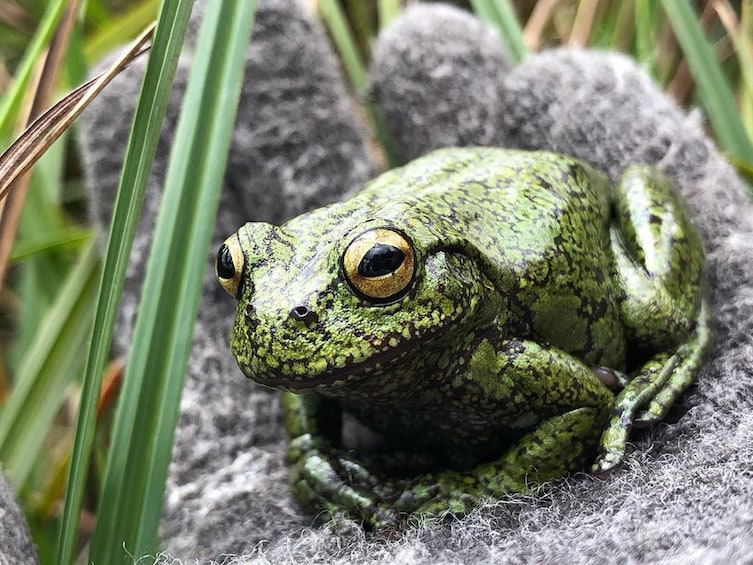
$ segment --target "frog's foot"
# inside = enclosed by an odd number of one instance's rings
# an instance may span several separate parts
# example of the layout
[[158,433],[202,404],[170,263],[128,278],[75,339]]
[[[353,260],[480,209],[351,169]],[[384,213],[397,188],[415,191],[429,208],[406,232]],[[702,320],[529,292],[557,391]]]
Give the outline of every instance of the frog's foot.
[[600,444],[599,455],[592,469],[594,473],[601,474],[611,471],[623,462],[629,433],[634,426],[644,427],[661,420],[673,404],[692,382],[704,355],[711,343],[711,333],[708,321],[708,306],[704,300],[701,305],[697,325],[691,339],[680,346],[674,354],[660,353],[647,362],[617,397],[609,425],[603,433]]
[[326,519],[335,516],[345,515],[352,519],[361,520],[366,527],[382,530],[397,528],[400,518],[399,513],[384,502],[395,497],[397,488],[393,481],[386,481],[371,471],[360,461],[347,451],[333,447],[329,443],[305,433],[291,441],[288,452],[291,465],[291,489],[298,500],[311,509],[320,512],[319,518]]
[[675,356],[680,358],[675,369],[643,410],[637,414],[633,425],[640,427],[644,427],[663,419],[669,409],[693,381],[697,371],[701,364],[704,356],[711,346],[713,341],[710,325],[710,307],[704,299],[701,304],[699,312],[699,321],[689,342],[681,346]]

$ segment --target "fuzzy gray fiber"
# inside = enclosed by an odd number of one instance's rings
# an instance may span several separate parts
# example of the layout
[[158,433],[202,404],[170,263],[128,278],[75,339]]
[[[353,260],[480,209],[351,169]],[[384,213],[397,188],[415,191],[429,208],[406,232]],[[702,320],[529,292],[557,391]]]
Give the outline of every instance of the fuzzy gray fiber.
[[7,482],[4,476],[0,472],[0,565],[21,565],[37,563],[37,555],[28,530],[23,513],[18,505],[11,487]]
[[[467,13],[441,5],[416,5],[382,34],[375,48],[370,96],[380,107],[405,160],[440,146],[481,144],[553,150],[578,156],[615,176],[631,162],[653,163],[673,178],[688,201],[705,242],[715,313],[716,349],[691,390],[673,410],[668,421],[632,436],[634,446],[623,468],[603,479],[581,473],[536,496],[515,496],[484,506],[461,521],[419,527],[388,541],[373,538],[354,525],[311,527],[312,517],[289,494],[278,398],[242,377],[230,353],[227,336],[235,306],[214,281],[210,266],[183,397],[162,522],[163,560],[238,562],[586,562],[743,562],[753,556],[753,282],[753,210],[744,185],[703,132],[701,116],[682,112],[630,59],[617,54],[563,49],[532,56],[511,70],[496,34]],[[217,243],[247,220],[278,221],[346,194],[373,175],[376,168],[362,116],[350,100],[330,46],[315,19],[292,0],[260,0],[217,226]],[[95,218],[106,224],[143,62],[130,67],[86,113],[81,135],[87,174],[93,196]],[[128,276],[116,346],[126,348],[168,152],[190,60],[190,49],[182,60]]]

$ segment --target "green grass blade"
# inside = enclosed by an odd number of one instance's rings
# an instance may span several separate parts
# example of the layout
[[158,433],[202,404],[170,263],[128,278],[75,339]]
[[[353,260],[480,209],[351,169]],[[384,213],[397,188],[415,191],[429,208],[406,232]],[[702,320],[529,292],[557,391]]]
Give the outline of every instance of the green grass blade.
[[255,2],[213,2],[207,4],[173,148],[138,315],[116,418],[90,558],[95,563],[132,562],[123,549],[138,557],[154,550],[174,432],[203,280],[225,166],[242,79],[255,8]]
[[93,237],[93,233],[91,229],[72,227],[56,230],[48,231],[40,236],[19,242],[14,247],[10,258],[11,264],[38,255],[61,250],[73,247],[78,247],[83,243]]
[[25,353],[17,374],[16,385],[0,416],[0,460],[9,479],[18,489],[22,487],[36,461],[54,419],[65,397],[64,392],[66,386],[78,376],[82,360],[80,354],[85,345],[90,333],[96,285],[98,281],[98,253],[91,237],[77,263],[63,285],[55,302],[42,323],[34,341]]
[[357,92],[363,92],[367,86],[367,74],[364,63],[361,57],[341,7],[335,0],[319,0],[318,5],[320,14],[331,35],[351,84]]
[[653,76],[655,75],[654,63],[655,59],[654,51],[656,42],[656,29],[655,25],[657,20],[656,14],[657,6],[654,0],[635,0],[635,25],[636,35],[635,40],[636,58],[641,65],[647,72]]
[[[358,51],[355,40],[347,24],[345,16],[340,6],[336,0],[320,0],[318,4],[321,17],[333,40],[351,84],[355,91],[363,93],[368,85],[368,77],[365,65]],[[368,115],[375,133],[380,145],[384,151],[386,159],[390,167],[395,166],[400,162],[388,129],[375,105],[367,105]]]
[[66,565],[72,561],[78,527],[78,518],[82,503],[94,432],[96,409],[103,371],[109,352],[115,318],[137,222],[167,103],[175,70],[192,4],[192,0],[164,0],[157,25],[127,151],[114,210],[97,302],[92,338],[87,361],[66,492],[57,553],[57,564]]
[[377,8],[379,29],[381,30],[388,26],[400,13],[401,9],[400,2],[399,0],[378,0]]
[[[736,33],[732,34],[735,50],[738,60],[742,79],[739,85],[740,110],[743,126],[746,130],[749,138],[753,138],[753,0],[742,3],[740,22],[740,26]],[[753,162],[748,164],[753,168]]]
[[512,64],[517,64],[529,53],[523,39],[523,32],[514,9],[509,0],[470,0],[470,4],[478,17],[497,28],[510,56]]
[[142,1],[129,6],[126,12],[118,18],[117,25],[104,25],[94,36],[87,40],[84,50],[85,59],[91,63],[96,62],[113,49],[135,37],[149,24],[153,21],[159,7],[159,0],[142,0]]
[[[8,365],[13,372],[17,371],[21,363],[28,355],[27,349],[34,340],[44,318],[60,292],[60,282],[66,278],[76,258],[76,250],[66,253],[47,253],[29,257],[19,265],[20,278],[15,284],[20,302],[17,318],[17,336],[8,356]],[[56,176],[60,176],[59,159],[56,155],[60,153],[61,145],[56,143],[43,156],[32,173],[30,186],[21,218],[11,259],[17,249],[23,249],[26,242],[33,240],[38,242],[48,234],[54,232],[61,235],[71,229],[61,210],[55,189],[49,189],[58,183]]]
[[7,136],[14,126],[12,121],[17,114],[22,99],[28,88],[28,84],[33,71],[40,58],[42,52],[48,44],[56,28],[58,22],[67,4],[66,0],[56,0],[50,3],[30,45],[26,50],[23,58],[15,74],[14,80],[11,86],[0,102],[0,132]]
[[[635,11],[637,8],[635,3],[620,3],[617,13],[610,17],[606,16],[612,20],[608,42],[600,46],[602,47],[624,52],[628,51],[631,47],[636,33],[636,27],[635,22],[636,18]],[[614,11],[610,11],[610,16],[613,12]]]
[[707,40],[690,3],[671,0],[662,0],[663,7],[668,16],[698,86],[698,92],[720,145],[728,154],[753,164],[753,146],[742,125],[732,92],[717,61],[712,47]]
[[374,7],[372,2],[363,2],[363,0],[340,0],[341,9],[348,15],[349,26],[353,37],[356,43],[359,55],[360,53],[366,62],[369,50],[370,44],[377,31],[377,22],[374,16]]

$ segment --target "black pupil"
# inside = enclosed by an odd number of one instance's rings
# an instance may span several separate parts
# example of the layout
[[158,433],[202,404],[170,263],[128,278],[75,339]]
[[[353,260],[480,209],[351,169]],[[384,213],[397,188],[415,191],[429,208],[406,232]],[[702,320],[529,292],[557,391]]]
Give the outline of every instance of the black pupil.
[[405,257],[404,252],[397,247],[387,244],[377,243],[365,253],[358,267],[358,272],[361,276],[369,278],[378,277],[392,273],[397,270],[402,263]]
[[235,275],[235,268],[230,250],[227,244],[222,244],[218,252],[217,259],[217,273],[220,278],[227,279],[232,279]]

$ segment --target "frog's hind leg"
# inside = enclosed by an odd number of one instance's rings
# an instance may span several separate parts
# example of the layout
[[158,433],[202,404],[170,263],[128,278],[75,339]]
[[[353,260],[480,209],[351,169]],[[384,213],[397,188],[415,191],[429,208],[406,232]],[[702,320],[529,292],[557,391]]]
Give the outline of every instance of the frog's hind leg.
[[633,426],[644,427],[662,419],[679,395],[691,384],[700,365],[704,354],[711,345],[712,339],[708,303],[702,301],[697,324],[691,339],[677,348],[673,354],[664,352],[656,355],[643,365],[636,375],[624,388],[615,401],[611,419],[600,440],[599,454],[592,470],[597,473],[605,473],[620,465],[624,458],[627,440]]
[[610,230],[611,244],[619,281],[624,292],[620,300],[621,315],[629,340],[633,346],[649,355],[661,351],[672,351],[687,339],[697,324],[702,300],[704,255],[700,238],[688,219],[688,213],[683,202],[678,197],[671,182],[651,167],[635,165],[628,168],[614,188],[614,219]]
[[709,307],[704,293],[702,244],[699,237],[690,223],[683,203],[675,193],[672,184],[651,167],[635,166],[628,168],[614,190],[615,218],[611,230],[612,248],[618,273],[624,292],[620,305],[622,318],[632,347],[649,359],[632,374],[632,378],[617,398],[610,423],[602,437],[599,457],[594,467],[595,472],[606,472],[622,462],[628,435],[633,425],[645,425],[660,420],[678,397],[691,383],[711,342]]

